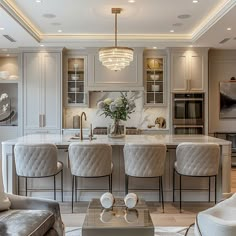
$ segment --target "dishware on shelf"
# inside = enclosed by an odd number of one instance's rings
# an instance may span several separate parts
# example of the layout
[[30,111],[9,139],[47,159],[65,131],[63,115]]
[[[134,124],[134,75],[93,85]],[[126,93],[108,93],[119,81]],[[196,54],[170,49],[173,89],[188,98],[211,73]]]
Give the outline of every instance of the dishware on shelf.
[[79,67],[79,64],[74,64],[74,67],[75,69]]
[[79,92],[80,90],[80,88],[78,87],[74,87],[70,88],[70,91],[73,92]]
[[159,80],[160,76],[157,74],[152,74],[154,75],[150,75],[151,80]]
[[10,75],[8,71],[0,71],[0,79],[8,79],[9,75]]
[[72,75],[71,78],[73,80],[79,80],[79,75]]
[[152,91],[160,91],[160,85],[152,85]]

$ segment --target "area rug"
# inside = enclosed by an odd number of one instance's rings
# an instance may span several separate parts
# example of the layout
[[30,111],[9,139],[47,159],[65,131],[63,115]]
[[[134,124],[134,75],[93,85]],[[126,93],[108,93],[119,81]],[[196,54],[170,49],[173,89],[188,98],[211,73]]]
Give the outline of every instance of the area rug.
[[[155,227],[155,236],[184,236],[188,227]],[[79,227],[67,227],[66,230],[66,236],[81,236],[81,228]],[[194,236],[193,229],[192,227],[188,232],[187,236]]]

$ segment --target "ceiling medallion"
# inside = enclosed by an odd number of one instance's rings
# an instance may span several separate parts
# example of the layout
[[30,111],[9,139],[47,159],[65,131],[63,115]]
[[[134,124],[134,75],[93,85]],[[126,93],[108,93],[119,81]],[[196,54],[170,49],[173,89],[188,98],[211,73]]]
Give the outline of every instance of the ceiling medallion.
[[101,61],[104,66],[111,70],[115,71],[119,71],[129,65],[133,60],[133,50],[132,48],[124,47],[118,47],[117,44],[117,14],[121,14],[120,13],[122,9],[120,8],[112,8],[112,14],[115,14],[115,46],[113,47],[106,47],[99,49],[99,60]]

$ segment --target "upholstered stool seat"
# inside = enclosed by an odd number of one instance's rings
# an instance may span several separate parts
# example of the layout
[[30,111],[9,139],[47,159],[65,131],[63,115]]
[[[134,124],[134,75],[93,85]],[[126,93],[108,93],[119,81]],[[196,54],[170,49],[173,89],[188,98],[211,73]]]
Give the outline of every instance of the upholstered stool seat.
[[[112,148],[109,144],[83,143],[71,143],[68,150],[69,154],[69,158],[70,166],[72,177],[72,211],[73,213],[74,192],[75,190],[75,198],[77,202],[77,190],[85,190],[87,189],[77,188],[77,177],[82,178],[93,178],[108,177],[109,192],[112,192],[112,171],[113,167],[112,160]],[[103,189],[94,189],[97,190],[105,190]]]
[[135,144],[126,144],[124,147],[124,155],[125,173],[126,177],[125,186],[125,191],[127,195],[129,187],[129,177],[142,178],[159,178],[159,200],[162,199],[162,207],[164,212],[164,205],[163,188],[162,177],[164,173],[165,162],[166,156],[166,145],[162,144],[143,144],[139,145]]
[[54,176],[54,200],[56,200],[56,178],[55,176],[59,173],[61,173],[61,198],[63,202],[63,163],[57,160],[57,147],[53,144],[43,144],[39,143],[35,144],[29,144],[17,143],[14,148],[14,152],[16,168],[16,173],[18,177],[18,193],[19,195],[20,185],[19,177],[24,177],[25,181],[26,197],[28,189],[27,184],[27,178],[42,178]]
[[211,181],[210,177],[214,177],[215,181],[215,201],[216,203],[217,181],[216,176],[217,176],[219,168],[220,153],[220,149],[218,144],[210,143],[182,143],[177,146],[176,153],[176,162],[174,163],[173,180],[173,201],[175,201],[175,173],[179,174],[179,185],[180,213],[182,206],[182,176],[199,177],[207,177],[209,181],[208,184],[209,184],[208,189],[209,189],[208,198],[210,202],[210,191],[211,187],[210,185]]
[[219,203],[213,207],[199,213],[198,214],[196,218],[194,230],[196,236],[212,236],[210,235],[217,236],[235,236],[236,234],[236,194],[233,195],[233,196]]

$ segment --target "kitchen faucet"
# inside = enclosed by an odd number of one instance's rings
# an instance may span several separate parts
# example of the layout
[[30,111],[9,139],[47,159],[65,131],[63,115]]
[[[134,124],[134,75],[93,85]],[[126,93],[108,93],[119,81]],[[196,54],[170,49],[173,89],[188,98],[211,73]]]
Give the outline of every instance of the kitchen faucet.
[[86,113],[84,112],[82,112],[80,116],[80,140],[83,140],[83,130],[82,119],[84,115],[85,121],[87,120]]

